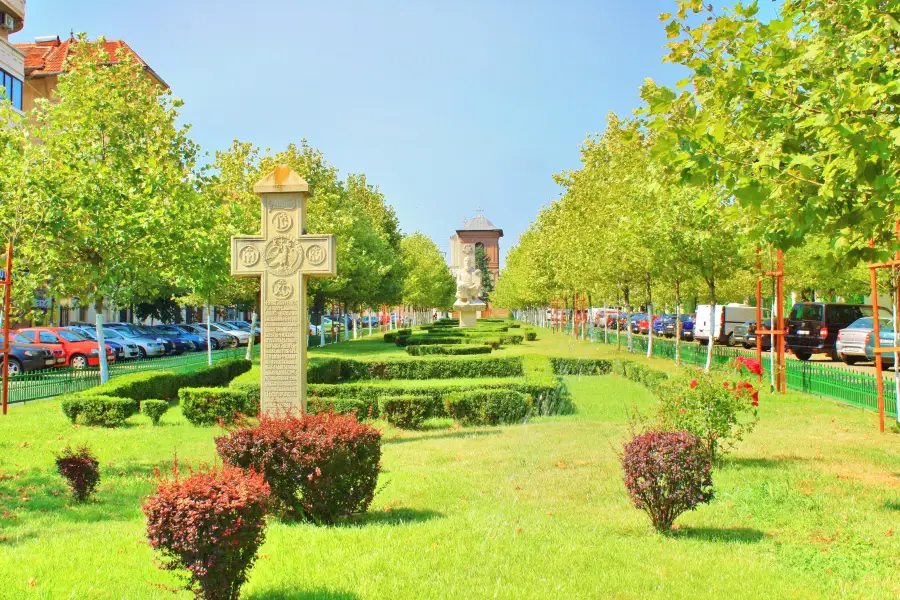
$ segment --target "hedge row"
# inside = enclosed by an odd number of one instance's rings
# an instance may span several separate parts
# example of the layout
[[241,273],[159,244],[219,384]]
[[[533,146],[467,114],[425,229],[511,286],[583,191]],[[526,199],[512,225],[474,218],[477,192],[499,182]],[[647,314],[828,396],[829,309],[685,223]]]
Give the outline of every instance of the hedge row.
[[447,397],[445,406],[448,413],[452,418],[463,425],[494,425],[520,422],[527,417],[531,410],[532,397],[514,390],[475,390],[466,392],[458,392],[451,394]]
[[431,356],[422,358],[404,358],[388,360],[363,360],[336,358],[310,360],[307,371],[307,380],[309,384],[349,382],[363,380],[475,378],[506,377],[523,376],[521,357],[458,357]]
[[643,364],[628,360],[623,360],[615,359],[611,361],[611,372],[643,385],[655,392],[660,384],[668,378],[668,375],[664,372],[653,369]]
[[412,334],[412,329],[408,328],[402,328],[392,332],[384,333],[383,338],[384,342],[393,343],[395,342],[398,336],[407,336]]
[[437,345],[429,345],[407,346],[406,351],[408,355],[413,356],[442,355],[466,355],[489,354],[492,352],[492,347],[488,345],[469,344],[449,345]]
[[229,359],[190,373],[179,373],[168,371],[150,371],[118,377],[88,391],[68,394],[61,397],[61,407],[64,413],[71,422],[89,425],[118,426],[138,411],[140,402],[147,400],[168,400],[176,398],[181,388],[196,386],[218,386],[226,384],[236,376],[249,370],[252,363],[242,359]]

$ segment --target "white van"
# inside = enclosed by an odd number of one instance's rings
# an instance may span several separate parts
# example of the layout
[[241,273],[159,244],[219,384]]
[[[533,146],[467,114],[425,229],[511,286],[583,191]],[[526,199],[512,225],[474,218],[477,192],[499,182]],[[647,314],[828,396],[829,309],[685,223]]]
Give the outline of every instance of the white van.
[[712,320],[710,316],[710,306],[706,304],[697,305],[694,332],[694,340],[706,344],[710,336],[711,322],[713,326],[713,333],[714,343],[729,345],[735,327],[749,321],[756,321],[756,307],[737,303],[732,303],[725,305],[716,305]]

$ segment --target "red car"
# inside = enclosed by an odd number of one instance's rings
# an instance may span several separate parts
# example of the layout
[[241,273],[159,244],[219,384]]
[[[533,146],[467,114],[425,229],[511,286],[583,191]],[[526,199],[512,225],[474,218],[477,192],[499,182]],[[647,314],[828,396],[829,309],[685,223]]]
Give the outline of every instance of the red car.
[[[20,334],[31,340],[36,344],[50,349],[58,357],[57,366],[69,366],[77,369],[99,365],[99,347],[98,343],[67,329],[55,327],[35,327],[18,330]],[[111,363],[115,362],[115,353],[110,346],[106,345],[107,362]],[[58,350],[64,354],[62,362],[59,361],[59,355]]]

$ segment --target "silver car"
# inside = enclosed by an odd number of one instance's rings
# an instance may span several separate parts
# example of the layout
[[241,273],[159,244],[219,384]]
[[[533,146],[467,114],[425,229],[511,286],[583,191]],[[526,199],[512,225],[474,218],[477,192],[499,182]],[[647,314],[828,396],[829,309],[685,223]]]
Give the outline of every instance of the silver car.
[[238,341],[238,345],[248,345],[250,340],[250,334],[249,330],[243,330],[231,325],[224,323],[211,323],[210,325],[211,329],[234,336]]
[[[234,347],[238,345],[238,340],[236,337],[218,330],[213,326],[211,326],[209,343],[211,348],[215,350],[222,348]],[[197,324],[179,324],[174,326],[188,333],[192,333],[201,336],[205,340],[207,336],[207,328],[205,323]]]
[[[132,340],[126,338],[114,328],[104,327],[104,335],[105,341],[112,341],[122,346],[122,353],[121,358],[126,359],[134,359],[140,357],[140,349],[137,343]],[[67,328],[82,334],[92,340],[97,341],[98,339],[95,327],[85,325],[83,326],[72,326]]]
[[126,324],[118,323],[104,325],[104,333],[113,332],[109,335],[117,335],[137,345],[139,358],[143,358],[163,356],[167,353],[166,343],[162,340],[147,336]]
[[[866,346],[871,344],[871,337],[874,331],[874,317],[863,317],[855,321],[845,328],[839,331],[836,342],[836,352],[844,363],[850,365],[871,360],[866,354]],[[892,327],[892,320],[888,318],[881,318],[879,324],[882,330]]]

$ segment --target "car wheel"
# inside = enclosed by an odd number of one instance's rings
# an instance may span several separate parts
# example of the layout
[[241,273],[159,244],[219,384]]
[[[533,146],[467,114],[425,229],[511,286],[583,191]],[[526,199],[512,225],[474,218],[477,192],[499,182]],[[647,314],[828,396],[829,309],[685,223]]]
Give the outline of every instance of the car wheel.
[[860,361],[861,357],[853,356],[841,355],[840,358],[845,364],[851,366],[855,364]]
[[86,357],[80,354],[76,354],[71,357],[70,362],[70,367],[77,369],[83,369],[88,366],[88,362]]
[[794,354],[796,358],[802,361],[808,361],[811,357],[811,352],[801,351],[794,350]]
[[147,354],[146,350],[144,348],[139,346],[138,349],[138,359],[146,359],[148,355]]
[[13,358],[9,358],[7,372],[10,377],[21,375],[23,373],[23,369],[22,365],[18,360]]
[[215,338],[211,338],[210,343],[211,349],[214,350],[218,350],[219,348],[219,343],[218,339]]

